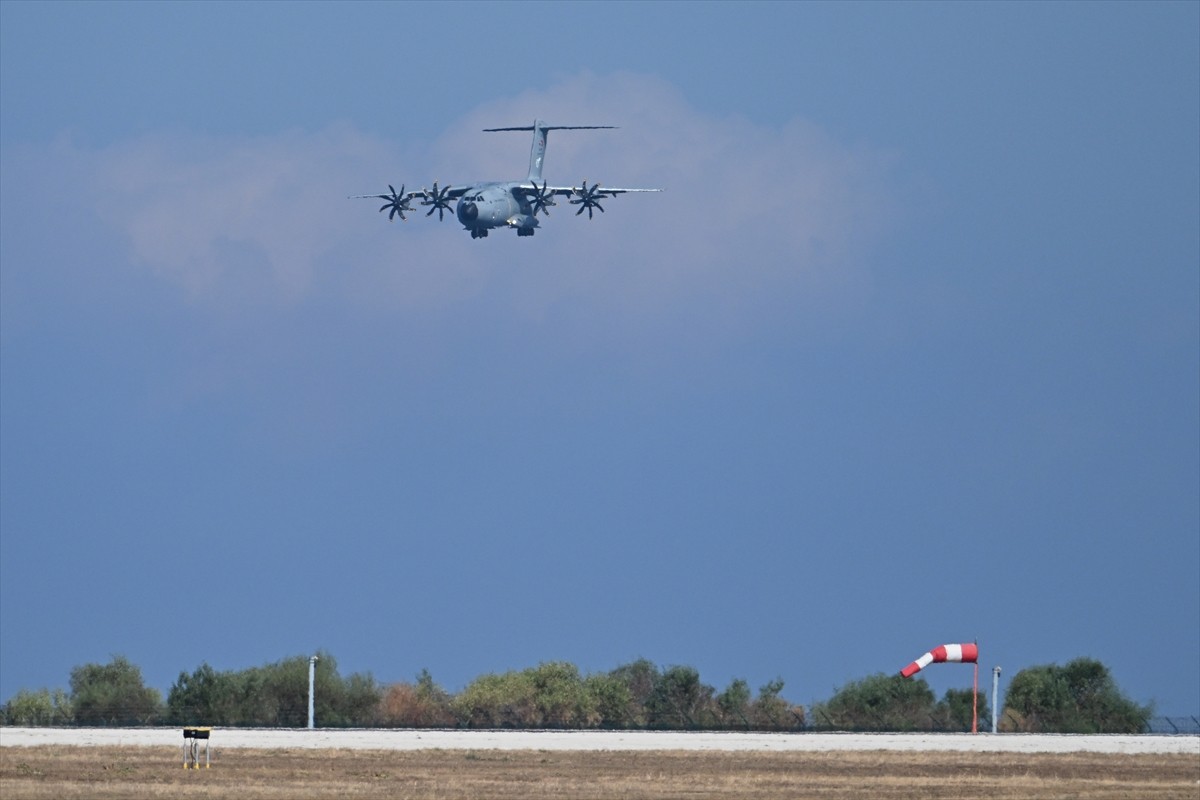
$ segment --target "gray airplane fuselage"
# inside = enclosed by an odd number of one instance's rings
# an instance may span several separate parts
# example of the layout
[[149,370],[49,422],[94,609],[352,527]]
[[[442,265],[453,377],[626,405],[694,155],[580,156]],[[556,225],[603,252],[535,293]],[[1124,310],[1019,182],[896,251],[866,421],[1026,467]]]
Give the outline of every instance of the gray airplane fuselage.
[[456,207],[456,216],[460,223],[477,235],[489,229],[508,227],[530,230],[539,226],[530,204],[523,194],[515,190],[524,185],[519,182],[491,182],[473,185],[458,201]]

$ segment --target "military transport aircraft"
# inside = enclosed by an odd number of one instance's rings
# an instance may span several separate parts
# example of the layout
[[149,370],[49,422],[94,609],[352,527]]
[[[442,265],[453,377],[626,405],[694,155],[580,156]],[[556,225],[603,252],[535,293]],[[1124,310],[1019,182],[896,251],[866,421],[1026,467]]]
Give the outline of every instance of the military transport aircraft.
[[590,220],[594,209],[604,212],[599,200],[630,192],[659,192],[663,189],[601,187],[598,182],[589,187],[586,178],[580,186],[549,186],[542,176],[548,131],[610,129],[616,126],[553,126],[536,119],[531,126],[484,129],[484,132],[533,131],[533,138],[527,179],[523,181],[491,182],[439,186],[435,180],[431,189],[422,188],[418,191],[407,191],[404,185],[397,191],[389,184],[389,194],[353,196],[353,199],[381,199],[386,201],[378,211],[388,210],[389,221],[399,216],[402,221],[407,221],[406,213],[412,213],[411,200],[422,198],[420,205],[430,207],[424,216],[429,217],[436,211],[440,221],[451,206],[451,202],[457,200],[455,211],[457,218],[475,239],[486,237],[492,228],[514,228],[519,236],[532,236],[539,225],[538,214],[549,215],[549,207],[556,205],[554,196],[570,197],[569,204],[579,205],[576,217],[586,210]]

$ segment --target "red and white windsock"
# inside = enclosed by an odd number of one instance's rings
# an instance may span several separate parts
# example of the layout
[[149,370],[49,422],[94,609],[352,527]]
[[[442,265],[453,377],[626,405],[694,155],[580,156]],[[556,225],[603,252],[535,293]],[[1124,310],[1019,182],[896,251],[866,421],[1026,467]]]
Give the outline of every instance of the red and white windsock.
[[906,678],[913,676],[931,663],[959,662],[972,663],[978,663],[978,645],[973,643],[951,644],[942,645],[928,652],[907,666],[901,671],[901,675]]

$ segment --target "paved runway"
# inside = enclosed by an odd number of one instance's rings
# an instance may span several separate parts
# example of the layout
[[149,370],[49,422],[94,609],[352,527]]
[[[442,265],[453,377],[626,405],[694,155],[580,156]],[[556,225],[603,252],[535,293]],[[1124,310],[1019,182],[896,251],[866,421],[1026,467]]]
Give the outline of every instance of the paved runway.
[[[1141,754],[1200,754],[1200,736],[1134,735],[940,734],[762,733],[634,731],[399,730],[361,729],[273,729],[215,728],[212,733],[212,748],[417,750],[424,749],[472,750],[545,750],[640,751],[665,750],[803,752],[878,750],[1053,753],[1080,752]],[[181,728],[26,728],[0,727],[0,747],[52,745],[105,746],[182,746]]]

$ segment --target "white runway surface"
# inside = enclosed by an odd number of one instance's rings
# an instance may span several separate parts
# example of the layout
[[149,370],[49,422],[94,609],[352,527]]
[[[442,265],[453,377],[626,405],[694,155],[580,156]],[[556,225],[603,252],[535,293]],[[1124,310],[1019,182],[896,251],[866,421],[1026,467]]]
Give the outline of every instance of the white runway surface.
[[[210,742],[214,751],[224,748],[292,749],[446,750],[645,751],[671,750],[791,752],[865,751],[869,750],[1049,753],[1085,752],[1135,754],[1191,754],[1200,757],[1200,737],[1152,735],[914,734],[674,732],[624,731],[346,730],[249,729],[215,728]],[[28,728],[0,727],[0,747],[27,747],[44,745],[182,747],[181,728]]]

